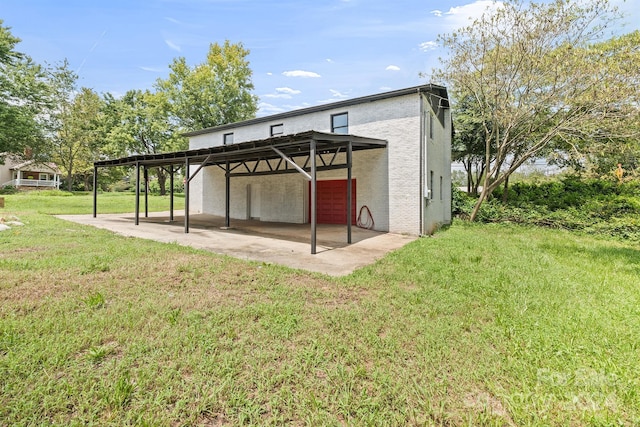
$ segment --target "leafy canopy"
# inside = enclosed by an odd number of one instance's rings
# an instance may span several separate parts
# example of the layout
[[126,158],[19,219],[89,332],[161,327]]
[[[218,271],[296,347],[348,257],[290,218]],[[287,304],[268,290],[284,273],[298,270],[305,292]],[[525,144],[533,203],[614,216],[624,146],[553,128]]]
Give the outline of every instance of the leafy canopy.
[[440,36],[439,41],[451,52],[433,76],[449,85],[455,98],[473,100],[467,109],[482,125],[486,166],[482,193],[471,216],[473,220],[481,203],[520,166],[526,161],[577,136],[583,137],[593,132],[595,126],[609,134],[627,132],[624,123],[638,118],[638,85],[640,65],[640,32],[607,39],[607,34],[619,21],[620,15],[608,0],[553,0],[549,2],[525,3],[520,0],[506,0],[492,13],[488,12],[468,26],[452,34]]
[[170,75],[166,80],[160,79],[156,85],[159,91],[165,93],[172,107],[173,114],[184,131],[192,131],[247,119],[253,118],[257,110],[257,97],[251,93],[254,88],[251,78],[252,74],[247,57],[249,53],[241,43],[233,44],[227,40],[222,46],[217,43],[210,44],[208,55],[205,62],[192,67],[188,65],[184,57],[176,58],[170,66]]
[[35,149],[43,143],[44,139],[41,123],[39,119],[43,110],[47,104],[47,87],[44,70],[26,55],[15,50],[20,39],[12,35],[9,27],[2,25],[4,21],[0,20],[0,153],[6,152],[21,155],[25,148]]

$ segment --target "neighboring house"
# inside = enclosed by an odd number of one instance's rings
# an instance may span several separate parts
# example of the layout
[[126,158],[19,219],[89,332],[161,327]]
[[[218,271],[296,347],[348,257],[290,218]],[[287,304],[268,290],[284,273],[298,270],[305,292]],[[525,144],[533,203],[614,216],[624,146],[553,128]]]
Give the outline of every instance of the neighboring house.
[[26,160],[10,154],[4,153],[0,153],[0,157],[4,158],[4,163],[0,165],[0,187],[12,186],[20,189],[41,188],[59,188],[61,179],[60,180],[61,173],[56,164],[52,163],[38,163],[33,160]]
[[381,231],[414,235],[432,234],[438,227],[451,222],[451,145],[452,127],[447,90],[441,86],[423,85],[415,87],[321,105],[187,133],[191,149],[179,152],[133,156],[94,163],[94,217],[97,213],[98,167],[135,166],[138,185],[135,224],[139,222],[140,171],[163,166],[172,176],[179,167],[188,170],[185,186],[185,232],[189,232],[189,213],[201,213],[224,216],[228,227],[231,219],[255,219],[272,222],[311,223],[311,253],[316,251],[316,223],[347,224],[347,242],[351,244],[351,225],[359,225]]
[[[249,120],[188,133],[191,150],[272,138],[277,144],[277,137],[313,131],[352,135],[386,141],[386,147],[354,152],[353,157],[352,216],[354,223],[360,214],[361,222],[369,221],[369,211],[373,219],[375,230],[414,235],[430,234],[440,226],[451,222],[451,119],[446,88],[433,85],[423,85]],[[234,177],[231,182],[230,218],[299,223],[310,222],[309,182],[301,173]],[[345,169],[326,170],[317,173],[317,223],[346,223],[347,178]],[[193,211],[217,215],[225,215],[225,170],[217,167],[207,167],[191,181],[191,207]],[[270,167],[263,162],[255,171],[265,171]],[[326,162],[332,157],[332,153],[324,158]]]

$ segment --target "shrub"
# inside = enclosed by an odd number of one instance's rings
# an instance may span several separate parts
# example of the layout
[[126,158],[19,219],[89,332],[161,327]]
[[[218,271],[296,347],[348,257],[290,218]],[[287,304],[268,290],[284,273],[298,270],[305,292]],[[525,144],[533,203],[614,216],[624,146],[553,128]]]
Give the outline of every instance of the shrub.
[[8,194],[6,195],[14,194],[18,192],[17,188],[13,186],[6,186],[0,188],[0,194]]
[[[509,190],[507,204],[501,202],[502,190],[497,191],[492,198],[482,205],[477,217],[480,222],[510,222],[557,228],[561,228],[640,241],[639,219],[640,215],[640,183],[634,182],[619,183],[612,181],[592,179],[584,180],[574,176],[566,176],[555,181],[535,183],[529,182],[520,182],[512,185]],[[465,194],[466,199],[454,194],[454,214],[467,219],[475,201]]]

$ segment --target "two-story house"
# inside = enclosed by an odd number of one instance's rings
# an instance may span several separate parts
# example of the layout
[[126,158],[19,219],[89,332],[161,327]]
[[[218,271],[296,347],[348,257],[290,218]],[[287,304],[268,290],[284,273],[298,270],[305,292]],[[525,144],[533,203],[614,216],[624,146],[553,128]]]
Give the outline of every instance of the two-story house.
[[[358,225],[380,231],[413,235],[430,234],[440,226],[451,222],[451,147],[452,127],[447,90],[443,87],[429,84],[286,112],[188,133],[190,150],[180,152],[134,156],[94,163],[95,177],[99,167],[134,165],[140,178],[140,168],[165,167],[172,173],[178,167],[188,171],[185,181],[185,232],[189,231],[189,213],[201,213],[224,216],[228,225],[234,219],[256,219],[267,222],[310,223],[312,231],[312,253],[315,253],[315,224],[347,224],[349,244],[351,241],[351,225]],[[138,224],[139,208],[136,204],[136,220]]]

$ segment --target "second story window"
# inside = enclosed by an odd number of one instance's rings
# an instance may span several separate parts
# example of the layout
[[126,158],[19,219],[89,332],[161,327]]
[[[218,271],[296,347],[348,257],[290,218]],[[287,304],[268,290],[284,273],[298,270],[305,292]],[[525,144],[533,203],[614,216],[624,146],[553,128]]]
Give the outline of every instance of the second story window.
[[337,114],[331,115],[331,132],[339,134],[349,134],[348,125],[348,113],[341,113]]
[[234,136],[234,134],[232,133],[227,133],[223,135],[223,145],[228,145],[233,144]]
[[434,138],[434,117],[433,113],[429,113],[429,137],[432,141]]
[[278,124],[276,125],[271,125],[270,130],[270,136],[274,136],[281,135],[284,133],[284,125],[282,124]]

